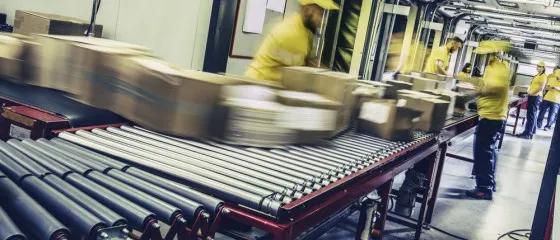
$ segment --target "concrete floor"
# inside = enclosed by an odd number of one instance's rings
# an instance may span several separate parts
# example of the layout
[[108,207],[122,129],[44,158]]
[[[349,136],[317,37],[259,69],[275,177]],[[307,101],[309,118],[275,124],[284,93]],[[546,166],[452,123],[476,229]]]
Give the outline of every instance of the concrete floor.
[[[474,181],[471,177],[472,163],[450,158],[446,159],[441,185],[437,201],[432,225],[447,232],[465,239],[475,239],[486,240],[497,239],[500,235],[512,230],[530,228],[536,205],[539,190],[552,136],[552,131],[546,132],[539,131],[534,140],[526,140],[506,135],[503,146],[497,164],[496,176],[497,180],[497,191],[494,195],[494,201],[483,201],[470,199],[465,196],[463,191],[474,188]],[[323,240],[353,239],[356,225],[358,221],[358,215],[354,214],[319,238]],[[392,222],[387,222],[385,239],[414,239],[414,230]],[[466,134],[450,147],[450,152],[472,158],[472,146],[473,136],[471,132]],[[423,231],[421,239],[458,239],[432,229]],[[507,132],[512,133],[512,128],[508,127]],[[398,180],[393,188],[398,188]],[[419,211],[418,204],[415,210]]]

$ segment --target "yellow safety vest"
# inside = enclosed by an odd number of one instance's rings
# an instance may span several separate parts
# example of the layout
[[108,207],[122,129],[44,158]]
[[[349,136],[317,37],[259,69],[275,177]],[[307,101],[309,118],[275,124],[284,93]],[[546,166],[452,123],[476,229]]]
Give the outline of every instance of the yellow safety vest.
[[275,27],[265,39],[245,74],[248,78],[278,81],[282,78],[281,67],[292,66],[302,66],[306,64],[307,57],[310,52],[313,39],[313,35],[309,29],[304,26],[303,20],[301,14],[294,14]]

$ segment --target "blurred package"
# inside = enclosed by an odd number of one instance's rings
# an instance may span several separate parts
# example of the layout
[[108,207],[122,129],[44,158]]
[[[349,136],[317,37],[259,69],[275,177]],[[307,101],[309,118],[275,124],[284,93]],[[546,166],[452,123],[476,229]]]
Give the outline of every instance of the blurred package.
[[439,74],[429,73],[422,72],[419,77],[426,78],[439,81],[446,81],[444,82],[450,81],[454,79],[453,77]]
[[[51,14],[20,10],[16,10],[14,25],[14,33],[27,34],[44,34],[63,35],[84,36],[84,35],[89,27],[90,21],[76,18],[52,14]],[[95,37],[102,37],[103,26],[96,24],[94,30]]]
[[400,81],[407,82],[411,83],[412,81],[413,76],[404,74],[398,74],[397,76],[397,80]]
[[[130,51],[145,55],[150,55],[151,50],[145,47],[106,39],[76,36],[35,35],[37,46],[32,55],[26,63],[29,73],[28,78],[24,80],[26,83],[49,88],[53,88],[75,94],[79,94],[79,79],[80,75],[75,76],[76,70],[88,72],[94,72],[97,63],[103,65],[103,54],[107,53],[109,58],[113,58],[114,52],[110,49],[122,49],[122,51]],[[88,45],[95,46],[99,46],[99,49],[87,48]],[[96,62],[89,59],[91,58],[100,60]],[[107,66],[116,68],[120,66],[117,65],[113,66]]]
[[278,91],[278,102],[288,107],[285,122],[288,128],[296,131],[296,143],[314,143],[320,140],[329,138],[336,134],[338,116],[343,104],[339,102],[333,101],[317,94],[305,92],[285,91]]
[[362,133],[371,134],[377,137],[392,141],[408,141],[413,140],[413,123],[421,116],[421,112],[406,107],[404,101],[397,102],[396,100],[378,100],[364,103],[360,112],[358,124],[358,131]]
[[457,79],[460,83],[467,82],[465,83],[470,83],[475,86],[479,86],[482,80],[481,78],[475,77],[458,77]]
[[297,66],[293,67],[286,67],[282,68],[282,78],[281,82],[286,89],[292,91],[309,92],[313,92],[315,81],[315,76],[319,73],[327,71],[326,69],[316,68],[301,66]]
[[419,98],[439,98],[439,96],[433,94],[411,90],[400,90],[398,91],[397,92],[397,99],[399,99],[403,98],[404,95],[413,95],[418,97]]
[[[274,147],[294,143],[295,139],[295,131],[287,128],[285,121],[285,117],[287,108],[281,104],[275,102],[249,99],[245,99],[227,98],[215,109],[210,126],[210,135],[215,139],[230,144],[260,147]],[[242,88],[247,87],[255,90],[254,86],[243,86],[237,88]]]
[[[444,100],[450,102],[449,107],[447,113],[448,116],[453,115],[456,106],[462,109],[464,109],[465,105],[464,102],[462,106],[460,104],[456,105],[462,100],[460,99],[464,99],[464,94],[459,93],[457,92],[439,89],[435,89],[437,90],[426,90],[422,92],[438,96],[441,100]],[[457,99],[461,100],[458,103]]]
[[530,87],[529,85],[517,85],[513,87],[513,96],[520,96],[524,94],[527,94]]
[[426,132],[437,132],[442,130],[448,117],[447,113],[451,102],[436,98],[424,98],[418,95],[409,94],[411,95],[402,95],[406,101],[406,107],[422,112],[419,121],[414,122],[414,129],[420,130]]
[[22,57],[24,50],[24,43],[20,40],[16,38],[10,36],[4,35],[0,35],[0,77],[11,80],[17,80],[22,78],[23,64]]
[[385,90],[384,88],[371,86],[372,85],[359,84],[358,86],[352,93],[355,102],[353,106],[351,121],[357,120],[362,106],[364,103],[376,100],[381,99]]
[[264,80],[258,80],[236,75],[229,74],[225,73],[226,76],[236,78],[242,81],[246,84],[262,86],[274,89],[281,90],[285,89],[281,82],[276,81]]
[[413,86],[413,84],[411,83],[401,81],[389,80],[385,83],[391,85],[390,87],[387,87],[385,93],[384,98],[387,99],[396,99],[398,95],[397,92],[399,90],[411,90]]

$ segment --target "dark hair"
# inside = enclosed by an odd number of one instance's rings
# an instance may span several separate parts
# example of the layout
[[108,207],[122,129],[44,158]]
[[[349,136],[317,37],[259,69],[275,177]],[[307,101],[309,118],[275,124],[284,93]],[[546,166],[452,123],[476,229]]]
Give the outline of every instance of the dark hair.
[[464,44],[464,41],[460,38],[456,36],[455,37],[449,38],[447,42],[449,43],[452,42],[457,42],[463,44]]
[[465,72],[466,74],[467,68],[472,67],[472,65],[469,61],[469,63],[466,63],[462,69],[462,72]]

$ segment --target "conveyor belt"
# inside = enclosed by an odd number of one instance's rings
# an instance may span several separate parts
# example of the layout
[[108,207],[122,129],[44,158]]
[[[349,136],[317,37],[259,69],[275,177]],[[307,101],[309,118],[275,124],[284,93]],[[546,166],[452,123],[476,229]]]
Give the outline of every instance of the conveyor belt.
[[[3,223],[0,227],[0,239],[54,239],[58,240],[69,239],[94,238],[107,227],[116,226],[128,226],[141,232],[153,229],[159,234],[158,220],[183,231],[185,227],[193,225],[201,216],[205,223],[211,216],[206,212],[205,206],[214,214],[223,203],[219,200],[178,183],[172,185],[176,190],[172,191],[137,176],[151,176],[151,174],[102,156],[61,140],[50,141],[43,139],[36,141],[29,140],[19,141],[13,139],[7,142],[0,142],[0,219]],[[105,159],[105,161],[96,161],[91,159]],[[199,229],[194,229],[195,236]],[[78,152],[72,148],[79,148]],[[58,146],[64,145],[65,149]]]
[[[73,133],[63,132],[50,142],[61,146],[68,145],[75,149],[78,147],[67,144],[66,141],[74,143],[116,158],[122,163],[163,174],[186,183],[195,188],[229,202],[239,204],[271,215],[276,216],[282,206],[340,180],[349,175],[376,164],[381,160],[386,158],[433,136],[433,134],[417,133],[415,142],[391,142],[351,131],[323,144],[316,146],[288,146],[282,149],[265,149],[236,147],[215,142],[180,139],[152,132],[138,127],[123,126],[102,129],[80,130]],[[133,174],[136,168],[123,168],[125,172]],[[116,161],[106,157],[96,163]],[[81,151],[90,155],[95,153],[82,149]],[[43,144],[50,141],[38,140]]]

